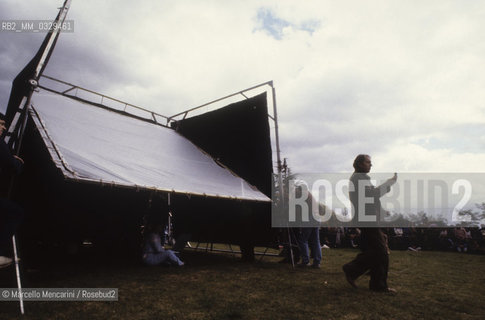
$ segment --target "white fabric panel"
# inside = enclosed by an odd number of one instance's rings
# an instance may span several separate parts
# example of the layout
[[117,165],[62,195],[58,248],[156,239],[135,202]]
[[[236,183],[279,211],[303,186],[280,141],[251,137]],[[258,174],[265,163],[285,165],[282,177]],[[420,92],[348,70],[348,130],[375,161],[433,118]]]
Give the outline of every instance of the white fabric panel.
[[61,154],[66,164],[75,174],[71,173],[58,163],[57,165],[67,177],[133,186],[185,193],[263,201],[271,200],[228,170],[219,166],[206,154],[189,141],[171,129],[149,123],[90,105],[56,94],[42,91],[34,94],[32,101],[34,108],[44,125],[48,135]]

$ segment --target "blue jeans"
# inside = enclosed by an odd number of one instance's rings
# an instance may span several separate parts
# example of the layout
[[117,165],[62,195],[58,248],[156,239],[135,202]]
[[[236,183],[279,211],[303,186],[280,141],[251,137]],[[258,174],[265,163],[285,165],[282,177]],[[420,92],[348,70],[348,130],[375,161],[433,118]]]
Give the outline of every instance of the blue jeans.
[[299,240],[299,245],[301,253],[302,259],[303,264],[309,264],[309,245],[311,249],[314,257],[313,265],[319,265],[322,259],[320,243],[319,234],[319,227],[313,227],[311,228],[301,228],[301,236]]
[[14,203],[4,198],[0,198],[0,256],[9,256],[10,251],[11,237],[15,234],[18,227],[23,219],[23,210],[18,206]]
[[148,253],[144,254],[143,258],[143,262],[148,265],[158,265],[162,264],[167,265],[172,265],[179,266],[183,264],[182,262],[175,254],[172,250],[164,250],[160,252],[150,253]]

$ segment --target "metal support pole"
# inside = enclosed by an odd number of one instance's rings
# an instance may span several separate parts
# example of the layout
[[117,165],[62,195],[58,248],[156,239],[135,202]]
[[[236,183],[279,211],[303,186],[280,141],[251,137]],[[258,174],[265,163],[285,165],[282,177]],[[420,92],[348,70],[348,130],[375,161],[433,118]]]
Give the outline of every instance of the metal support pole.
[[[277,158],[278,177],[278,181],[280,198],[280,205],[284,207],[284,194],[282,176],[282,166],[280,152],[279,135],[279,131],[277,111],[276,94],[275,89],[271,81],[270,85],[272,89],[273,108],[273,112],[275,127],[275,138]],[[288,237],[290,252],[290,256],[293,269],[295,266],[293,252],[291,237],[289,226],[287,226]]]
[[167,230],[167,241],[172,247],[174,244],[172,240],[172,233],[171,226],[172,222],[171,220],[172,216],[171,211],[171,202],[170,193],[168,193],[167,196],[168,211],[167,224],[166,228]]
[[[17,285],[19,293],[19,301],[20,311],[23,316],[24,314],[24,306],[22,292],[22,286],[20,272],[19,263],[19,259],[15,234],[12,237],[12,243],[14,255]],[[18,135],[19,139],[16,141],[15,146],[14,154],[18,156],[21,147],[22,139],[25,129],[28,116],[28,112],[31,99],[31,93],[26,100],[22,111],[23,115],[23,120],[22,115],[17,119],[22,121],[21,125]],[[8,198],[11,198],[15,180],[13,177],[11,180],[10,187],[8,193]],[[15,127],[17,123],[12,123],[10,127]]]
[[23,301],[22,288],[20,274],[19,264],[19,260],[17,250],[16,238],[14,234],[12,237],[12,242],[14,254],[15,263],[16,275],[19,296],[20,310],[21,314],[24,315],[24,305]]

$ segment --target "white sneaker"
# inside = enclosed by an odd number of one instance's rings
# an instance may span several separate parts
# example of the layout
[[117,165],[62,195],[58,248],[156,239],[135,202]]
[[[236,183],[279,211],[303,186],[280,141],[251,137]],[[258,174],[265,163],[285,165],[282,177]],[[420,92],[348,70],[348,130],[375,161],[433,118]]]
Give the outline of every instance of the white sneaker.
[[3,268],[9,266],[11,263],[12,265],[13,259],[9,258],[10,257],[0,256],[0,268]]

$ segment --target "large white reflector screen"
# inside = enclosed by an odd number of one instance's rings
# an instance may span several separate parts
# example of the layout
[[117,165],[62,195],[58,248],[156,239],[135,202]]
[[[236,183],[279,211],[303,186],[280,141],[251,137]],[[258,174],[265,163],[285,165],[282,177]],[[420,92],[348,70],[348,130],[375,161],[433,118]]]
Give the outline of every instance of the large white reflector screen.
[[218,164],[189,141],[171,129],[126,116],[56,94],[42,91],[33,96],[33,106],[40,119],[34,118],[36,125],[43,136],[46,145],[53,144],[58,150],[49,150],[57,166],[67,178],[118,184],[120,185],[147,188],[184,193],[262,201],[270,201],[270,199],[243,180]]

